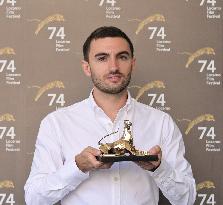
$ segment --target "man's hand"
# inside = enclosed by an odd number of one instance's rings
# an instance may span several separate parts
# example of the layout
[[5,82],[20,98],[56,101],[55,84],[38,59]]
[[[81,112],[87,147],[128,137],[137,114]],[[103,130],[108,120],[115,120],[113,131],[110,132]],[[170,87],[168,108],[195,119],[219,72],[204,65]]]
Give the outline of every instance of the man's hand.
[[75,156],[75,160],[76,164],[81,171],[85,173],[86,172],[98,169],[109,169],[112,165],[112,163],[103,163],[97,160],[96,157],[97,155],[98,157],[101,153],[100,150],[94,148],[89,146],[90,147],[85,148],[81,153]]
[[142,168],[146,170],[153,171],[157,168],[158,168],[161,162],[162,154],[162,152],[160,146],[157,145],[153,147],[149,150],[149,154],[154,155],[158,155],[158,159],[160,160],[156,161],[144,162],[145,161],[134,162]]

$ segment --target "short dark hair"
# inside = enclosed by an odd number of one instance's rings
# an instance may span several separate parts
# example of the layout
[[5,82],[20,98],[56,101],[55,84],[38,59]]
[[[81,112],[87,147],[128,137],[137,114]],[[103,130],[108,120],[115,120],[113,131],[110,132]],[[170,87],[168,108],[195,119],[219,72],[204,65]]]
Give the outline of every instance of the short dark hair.
[[134,56],[134,48],[132,43],[128,36],[121,30],[119,28],[111,26],[103,26],[98,28],[91,33],[89,37],[88,37],[83,45],[83,52],[84,60],[88,62],[89,61],[89,57],[90,45],[92,41],[92,40],[96,40],[101,38],[112,37],[119,37],[123,38],[128,42],[130,49],[132,57]]

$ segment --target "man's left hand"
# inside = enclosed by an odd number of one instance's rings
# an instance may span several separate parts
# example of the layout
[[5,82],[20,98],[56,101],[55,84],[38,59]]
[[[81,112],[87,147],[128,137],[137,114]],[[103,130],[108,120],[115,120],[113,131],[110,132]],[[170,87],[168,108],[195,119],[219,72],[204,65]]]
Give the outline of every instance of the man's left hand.
[[154,155],[158,155],[158,161],[153,161],[147,162],[143,161],[135,162],[137,165],[146,170],[152,171],[156,170],[159,166],[161,162],[162,155],[162,151],[160,147],[160,146],[157,145],[153,147],[149,150],[149,154]]

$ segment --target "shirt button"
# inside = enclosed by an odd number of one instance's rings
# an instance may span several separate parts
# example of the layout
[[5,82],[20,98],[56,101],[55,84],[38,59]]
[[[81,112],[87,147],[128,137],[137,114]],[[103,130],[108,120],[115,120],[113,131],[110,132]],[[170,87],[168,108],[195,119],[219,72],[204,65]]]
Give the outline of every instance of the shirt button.
[[120,179],[118,177],[114,177],[114,181],[118,181]]

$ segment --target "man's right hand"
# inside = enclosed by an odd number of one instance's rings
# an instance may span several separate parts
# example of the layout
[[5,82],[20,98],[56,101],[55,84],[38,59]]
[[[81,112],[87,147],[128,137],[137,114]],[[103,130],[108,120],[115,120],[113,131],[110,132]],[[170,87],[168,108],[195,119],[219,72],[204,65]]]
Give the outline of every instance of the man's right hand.
[[98,169],[109,169],[112,165],[112,163],[103,163],[97,160],[96,157],[97,155],[98,157],[101,153],[100,150],[94,148],[89,146],[90,147],[85,148],[81,153],[75,156],[75,161],[77,166],[81,171],[85,173],[86,172]]

